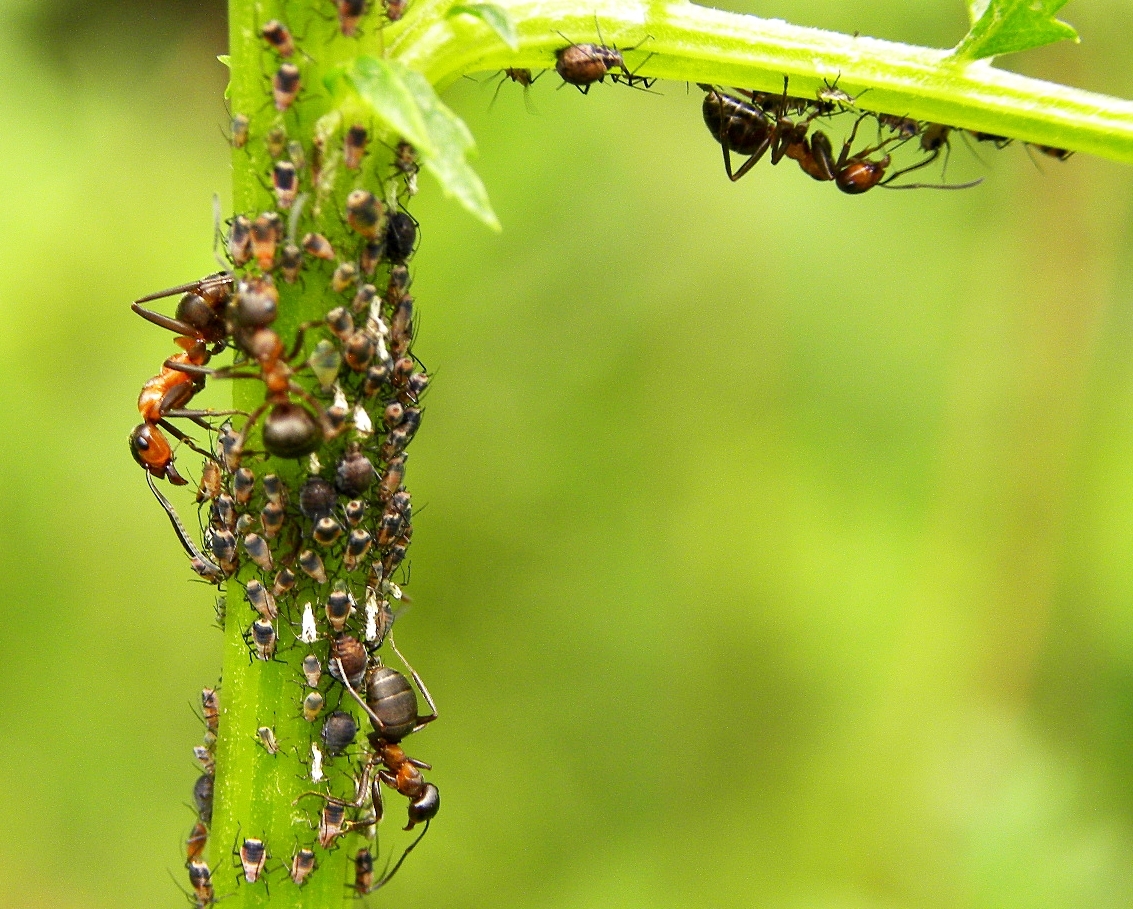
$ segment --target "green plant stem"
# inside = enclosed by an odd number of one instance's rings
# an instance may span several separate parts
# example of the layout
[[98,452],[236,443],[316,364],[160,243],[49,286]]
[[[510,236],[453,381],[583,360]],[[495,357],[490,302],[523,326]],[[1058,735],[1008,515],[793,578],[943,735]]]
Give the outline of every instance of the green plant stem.
[[573,42],[597,41],[596,18],[606,44],[641,47],[626,59],[630,67],[640,66],[639,75],[777,92],[786,74],[794,96],[809,96],[826,81],[833,82],[871,110],[1001,135],[1029,142],[1084,152],[1133,164],[1133,102],[1090,93],[996,69],[983,61],[961,66],[951,60],[947,51],[846,35],[702,7],[686,2],[648,2],[614,0],[583,8],[570,0],[496,0],[513,19],[519,39],[519,51],[511,52],[489,28],[470,16],[446,18],[447,0],[418,3],[396,28],[387,30],[386,41],[392,55],[426,75],[437,86],[447,85],[464,73],[514,67],[553,68],[555,50]]

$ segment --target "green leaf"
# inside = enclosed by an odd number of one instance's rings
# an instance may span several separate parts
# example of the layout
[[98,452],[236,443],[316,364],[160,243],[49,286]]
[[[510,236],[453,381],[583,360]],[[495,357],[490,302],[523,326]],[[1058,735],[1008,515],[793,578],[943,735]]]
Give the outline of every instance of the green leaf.
[[467,156],[475,151],[474,139],[464,122],[440,100],[432,86],[423,75],[406,69],[403,76],[404,83],[413,95],[426,125],[431,141],[431,151],[426,151],[424,146],[417,146],[425,167],[433,173],[447,196],[454,196],[472,214],[489,227],[497,231],[501,229],[498,219],[491,207],[485,187],[478,176],[468,163]]
[[231,59],[230,55],[223,54],[221,55],[217,55],[216,59],[225,66],[231,69]]
[[436,154],[436,150],[419,101],[408,85],[407,77],[415,74],[397,61],[360,56],[346,69],[345,75],[360,96],[372,109],[377,118],[386,126],[414,146],[424,155]]
[[1076,31],[1069,25],[1054,18],[1055,14],[1068,0],[973,0],[969,0],[969,12],[974,21],[973,27],[952,53],[959,60],[973,60],[1030,49],[1066,39],[1079,40]]
[[480,19],[493,30],[512,51],[518,51],[519,47],[518,36],[513,23],[506,10],[495,4],[480,3],[476,4],[457,4],[450,8],[445,17],[450,18],[460,15],[470,15]]

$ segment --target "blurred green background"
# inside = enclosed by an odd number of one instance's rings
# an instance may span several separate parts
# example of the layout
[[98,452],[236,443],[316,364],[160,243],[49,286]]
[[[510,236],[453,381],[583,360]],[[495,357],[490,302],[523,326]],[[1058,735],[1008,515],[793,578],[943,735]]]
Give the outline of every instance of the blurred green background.
[[[1122,907],[1133,905],[1133,246],[1129,227],[1133,170],[1085,157],[1035,166],[1022,149],[954,148],[955,173],[987,178],[977,190],[843,195],[786,167],[761,166],[732,186],[699,116],[700,93],[665,84],[662,97],[601,85],[585,98],[548,75],[532,89],[530,114],[518,86],[461,81],[446,97],[479,137],[479,167],[506,230],[493,236],[441,196],[427,175],[414,207],[424,238],[414,264],[421,356],[436,377],[408,476],[417,508],[410,611],[399,623],[399,641],[435,693],[444,716],[414,745],[444,793],[444,810],[412,864],[370,904],[401,907]],[[5,595],[0,906],[53,908],[184,905],[166,871],[179,871],[200,726],[189,706],[220,669],[210,589],[196,582],[125,446],[139,387],[170,351],[170,337],[129,312],[133,297],[213,271],[210,194],[228,194],[222,7],[191,3],[8,2],[0,6],[0,400],[6,433],[0,452],[0,569]],[[1133,98],[1125,2],[1080,0],[1063,11],[1084,38],[1009,61],[1026,73]],[[966,25],[959,0],[778,0],[733,8],[887,38],[947,47]]]

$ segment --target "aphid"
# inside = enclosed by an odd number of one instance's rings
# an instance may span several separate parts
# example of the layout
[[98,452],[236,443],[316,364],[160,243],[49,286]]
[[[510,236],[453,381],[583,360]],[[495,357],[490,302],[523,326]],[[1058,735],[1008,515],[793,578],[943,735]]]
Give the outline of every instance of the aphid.
[[324,565],[322,560],[316,553],[311,550],[305,550],[298,556],[298,561],[301,569],[310,577],[318,583],[323,584],[327,583],[327,577]]
[[388,548],[401,534],[403,523],[403,519],[401,515],[395,512],[386,512],[382,517],[377,540],[379,547],[383,549]]
[[219,699],[215,689],[205,687],[201,693],[202,712],[207,731],[215,737],[218,733],[219,715]]
[[224,529],[231,530],[235,528],[238,515],[236,509],[234,498],[226,493],[222,493],[215,498],[210,507],[210,525],[217,530]]
[[274,264],[276,250],[283,237],[284,226],[281,216],[275,212],[261,214],[251,223],[251,242],[253,255],[260,269],[265,272],[270,271]]
[[315,541],[323,546],[332,546],[339,538],[343,532],[342,526],[333,517],[328,516],[318,519],[313,529],[312,534]]
[[227,252],[234,265],[240,267],[246,264],[252,257],[251,230],[251,222],[245,215],[237,215],[230,224],[227,242]]
[[359,497],[370,488],[376,475],[373,464],[365,455],[357,442],[350,442],[336,468],[335,485],[340,494],[354,498]]
[[334,632],[342,632],[350,616],[355,610],[353,598],[348,591],[339,587],[331,592],[324,607],[326,616]]
[[289,57],[295,52],[295,46],[290,31],[278,20],[272,19],[261,28],[261,35],[273,49],[282,57]]
[[[640,81],[647,90],[654,81],[637,76],[627,68],[621,51],[615,46],[607,46],[603,44],[579,44],[571,43],[567,47],[556,50],[556,71],[565,83],[574,85],[584,94],[588,94],[591,84],[602,82],[608,73],[615,82],[624,77],[630,86],[635,86],[635,81]],[[636,46],[624,48],[624,52],[632,52]],[[613,69],[620,69],[623,77],[613,73]]]
[[276,196],[278,207],[285,210],[290,208],[296,197],[298,190],[298,177],[295,165],[288,161],[277,161],[273,167],[272,176],[273,189]]
[[266,848],[262,840],[253,838],[245,838],[239,850],[239,857],[245,880],[249,883],[254,883],[258,880],[263,869],[267,858]]
[[366,650],[356,638],[348,634],[336,634],[332,640],[328,661],[328,668],[332,677],[342,683],[341,671],[345,671],[350,684],[355,686],[360,685],[366,673],[368,659]]
[[284,488],[280,479],[276,474],[269,474],[263,477],[262,484],[264,493],[269,502],[282,505]]
[[318,831],[318,841],[320,846],[325,849],[329,849],[337,837],[343,835],[345,831],[343,830],[346,814],[345,806],[328,802],[324,806],[320,816]]
[[347,169],[359,170],[370,138],[367,131],[362,125],[355,124],[347,130],[344,141],[344,163]]
[[910,139],[918,135],[921,129],[919,121],[906,117],[888,114],[876,114],[875,116],[880,126],[884,127],[897,134],[903,139]]
[[207,826],[211,824],[212,818],[214,790],[214,779],[212,775],[206,773],[199,777],[193,787],[193,797],[200,821]]
[[274,565],[270,550],[266,541],[256,533],[249,533],[243,538],[244,546],[250,558],[265,572],[273,571]]
[[332,289],[336,293],[344,293],[348,291],[357,283],[358,277],[358,271],[357,266],[350,262],[343,262],[338,265],[332,275],[331,282]]
[[358,23],[366,9],[366,0],[336,0],[337,10],[340,27],[343,35],[347,37],[353,37],[356,33]]
[[239,456],[236,447],[239,441],[239,435],[233,430],[230,422],[226,421],[221,427],[218,433],[216,448],[217,455],[222,461],[227,470],[233,471],[239,467]]
[[345,393],[339,384],[336,382],[333,387],[334,393],[334,400],[331,406],[327,410],[328,422],[334,427],[336,432],[341,430],[344,425],[349,408]]
[[[407,193],[411,196],[417,194],[417,178],[418,168],[416,152],[413,146],[409,142],[402,141],[395,147],[394,166],[405,176]],[[525,99],[526,97],[526,90],[535,79],[531,79],[525,86]],[[530,71],[513,70],[516,72],[526,72],[530,77]]]
[[384,211],[382,203],[377,200],[373,193],[363,189],[356,189],[349,194],[346,201],[347,223],[354,231],[367,240],[373,240],[379,236],[381,229],[381,222]]
[[385,386],[391,382],[393,359],[386,359],[376,364],[372,364],[367,370],[363,386],[363,394],[368,397],[373,396]]
[[399,302],[393,311],[390,322],[390,350],[395,358],[402,358],[408,353],[412,340],[413,297],[406,295]]
[[385,252],[385,238],[379,237],[365,242],[359,257],[359,265],[362,273],[369,277],[374,275],[378,266],[383,261]]
[[301,628],[299,640],[304,643],[314,643],[318,638],[317,627],[311,602],[307,602],[304,606],[301,622]]
[[278,609],[273,595],[264,585],[257,580],[253,579],[249,581],[246,587],[246,595],[249,602],[256,611],[266,620],[274,620],[278,615]]
[[365,610],[366,618],[364,638],[372,650],[380,647],[392,627],[394,620],[394,616],[388,602],[383,599],[379,600],[373,588],[368,588],[367,593]]
[[264,137],[265,144],[268,151],[269,155],[273,160],[281,157],[285,149],[287,141],[287,133],[283,127],[277,125],[269,130]]
[[313,654],[309,654],[304,659],[302,663],[302,669],[307,685],[312,688],[316,688],[318,686],[322,673],[321,665],[317,657]]
[[285,281],[290,284],[296,283],[302,266],[302,251],[293,243],[288,243],[283,246],[280,255],[279,268]]
[[368,437],[372,434],[373,428],[372,421],[366,408],[362,403],[358,403],[354,408],[353,417],[353,421],[355,429],[355,434],[360,438]]
[[352,315],[345,307],[337,306],[327,312],[325,319],[327,326],[334,335],[343,341],[347,340],[354,331],[354,323]]
[[304,719],[308,722],[313,722],[318,716],[322,710],[325,704],[325,699],[322,694],[317,691],[311,691],[304,699],[302,703],[302,714]]
[[294,587],[296,582],[296,578],[293,572],[288,568],[283,568],[277,574],[273,583],[272,595],[278,597],[290,592]]
[[382,0],[384,5],[387,18],[392,22],[400,20],[403,17],[408,4],[408,0]]
[[290,870],[290,876],[295,885],[302,887],[316,866],[316,859],[313,850],[306,848],[301,848],[294,855]]
[[198,907],[209,906],[215,902],[214,888],[211,882],[211,873],[206,863],[190,860],[187,865],[190,883],[196,897]]
[[353,887],[357,895],[364,896],[371,892],[373,885],[373,857],[368,847],[358,849],[355,859],[355,879]]
[[239,468],[233,477],[233,491],[235,502],[239,505],[245,505],[249,502],[254,490],[255,477],[253,473],[246,468]]
[[281,505],[268,501],[261,510],[260,519],[264,537],[269,540],[276,538],[282,529],[285,518],[285,512]]
[[217,530],[213,529],[208,539],[211,550],[218,563],[226,574],[232,574],[237,569],[236,539],[235,535],[226,529]]
[[409,378],[412,374],[415,365],[413,359],[407,356],[399,357],[394,363],[391,378],[391,383],[397,388],[403,388],[407,385]]
[[231,142],[234,148],[241,148],[245,147],[248,139],[250,120],[245,114],[237,114],[232,117],[231,124]]
[[348,537],[343,559],[344,568],[348,571],[355,571],[370,549],[373,538],[368,530],[356,527],[351,532]]
[[210,737],[206,732],[206,741],[209,741],[210,745],[197,745],[193,747],[194,758],[196,759],[205,773],[210,775],[214,774],[215,768],[215,759],[209,746],[215,742],[215,734]]
[[385,237],[385,253],[390,261],[399,264],[404,264],[413,251],[417,240],[417,224],[406,212],[398,211],[391,214],[388,221]]
[[1027,143],[1028,147],[1033,148],[1042,154],[1060,161],[1065,161],[1071,157],[1074,153],[1073,151],[1046,145],[1039,145],[1031,143]]
[[325,719],[320,735],[328,755],[333,756],[340,755],[354,741],[358,727],[352,715],[343,711],[334,711]]
[[352,301],[352,308],[354,313],[359,314],[364,311],[368,311],[378,296],[375,286],[367,283],[360,286]]
[[386,470],[382,477],[379,489],[379,501],[386,502],[400,489],[403,481],[407,455],[402,454],[388,462]]
[[969,131],[969,134],[978,142],[989,142],[994,144],[997,149],[1002,149],[1012,144],[1014,140],[1011,138],[995,134],[977,131]]
[[365,371],[377,352],[377,346],[374,338],[367,331],[361,330],[355,332],[347,339],[343,346],[343,353],[344,359],[349,368],[356,372],[361,372]]
[[329,261],[335,261],[337,257],[333,248],[327,239],[320,234],[314,233],[308,233],[303,238],[301,244],[304,251],[309,255],[313,257]]
[[336,503],[336,496],[334,488],[328,481],[318,476],[310,476],[304,484],[300,491],[299,502],[300,511],[309,519],[313,521],[330,514]]
[[276,633],[271,622],[261,619],[253,620],[251,628],[251,634],[257,658],[266,661],[270,660],[274,657],[277,641]]
[[430,379],[426,373],[422,372],[412,374],[407,381],[405,387],[399,395],[406,403],[417,404],[428,385]]
[[279,747],[276,740],[274,731],[271,727],[265,726],[260,726],[256,730],[257,739],[269,754],[274,755],[278,753]]
[[275,108],[281,112],[286,111],[296,99],[300,89],[300,71],[296,65],[289,63],[283,63],[272,80],[273,98]]
[[344,511],[348,522],[351,526],[356,528],[361,522],[365,515],[365,503],[360,500],[352,500],[345,506]]
[[186,842],[186,858],[187,862],[197,862],[201,857],[207,844],[208,834],[208,830],[203,822],[197,821],[192,829]]
[[203,465],[201,478],[195,500],[198,504],[213,499],[220,494],[222,481],[220,465],[211,459],[206,459]]

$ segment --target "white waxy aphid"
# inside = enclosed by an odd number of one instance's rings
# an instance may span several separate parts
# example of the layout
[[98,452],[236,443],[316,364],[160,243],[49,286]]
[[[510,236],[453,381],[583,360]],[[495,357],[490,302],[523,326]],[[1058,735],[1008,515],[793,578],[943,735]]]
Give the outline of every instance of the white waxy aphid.
[[322,469],[321,463],[316,453],[312,452],[309,457],[309,473],[314,474],[320,473]]
[[270,754],[276,754],[279,749],[275,738],[274,731],[271,727],[262,726],[257,729],[257,736],[259,741],[268,752]]
[[370,306],[366,328],[369,333],[377,339],[385,338],[389,336],[389,328],[381,314],[381,309],[383,302],[382,297],[375,297]]
[[300,640],[304,643],[312,644],[318,639],[317,627],[311,602],[307,602],[304,607],[303,611],[301,627]]
[[390,358],[384,339],[379,337],[376,342],[376,351],[375,360],[380,363],[389,360]]
[[372,420],[362,404],[358,404],[355,408],[354,413],[354,422],[356,433],[361,436],[368,436],[372,434],[373,429]]
[[345,394],[338,382],[334,383],[334,400],[331,408],[337,409],[345,414],[349,409],[349,404]]
[[366,622],[365,620],[364,639],[367,641],[372,641],[377,639],[377,622],[376,620],[379,608],[377,598],[373,588],[367,588],[367,592],[365,610]]
[[312,743],[311,748],[312,761],[311,762],[310,774],[312,782],[319,783],[325,778],[323,773],[322,766],[323,756],[316,744]]
[[391,581],[383,581],[383,587],[394,600],[401,600],[403,595],[399,586]]

